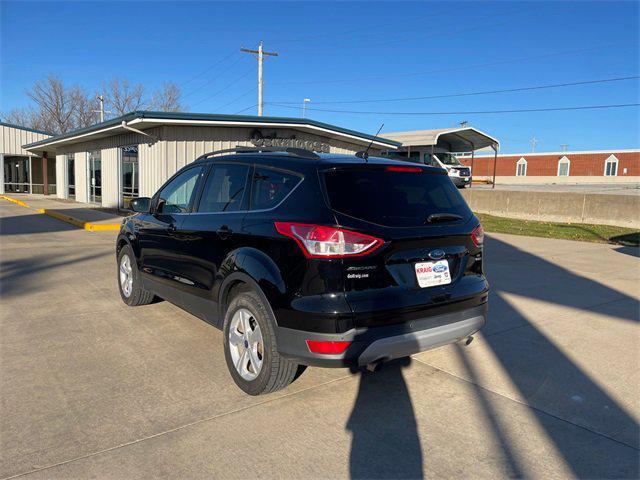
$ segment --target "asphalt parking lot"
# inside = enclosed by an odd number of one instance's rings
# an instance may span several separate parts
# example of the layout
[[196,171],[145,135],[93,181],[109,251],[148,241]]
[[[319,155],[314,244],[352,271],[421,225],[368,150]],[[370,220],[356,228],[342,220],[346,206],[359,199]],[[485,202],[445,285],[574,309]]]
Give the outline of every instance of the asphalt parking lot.
[[164,301],[137,309],[126,307],[118,296],[113,232],[87,232],[0,199],[1,264],[0,383],[0,477],[55,478],[421,478],[452,477],[639,478],[640,368],[639,296],[640,261],[637,248],[492,234],[486,241],[487,272],[492,285],[489,324],[470,346],[454,345],[415,356],[409,361],[392,364],[375,374],[310,368],[286,390],[263,397],[248,397],[233,384],[224,362],[220,331]]

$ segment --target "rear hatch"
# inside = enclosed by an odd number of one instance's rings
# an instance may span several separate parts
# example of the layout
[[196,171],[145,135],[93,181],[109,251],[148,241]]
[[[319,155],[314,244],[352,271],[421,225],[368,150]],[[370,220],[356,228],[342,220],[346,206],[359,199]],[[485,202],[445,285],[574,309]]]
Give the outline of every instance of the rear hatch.
[[456,188],[441,169],[401,164],[396,162],[336,166],[323,171],[322,175],[326,197],[340,227],[374,236],[385,241],[383,245],[367,255],[343,258],[346,298],[354,312],[358,327],[394,324],[475,306],[486,301],[487,284],[482,272],[482,238],[472,238],[479,223]]

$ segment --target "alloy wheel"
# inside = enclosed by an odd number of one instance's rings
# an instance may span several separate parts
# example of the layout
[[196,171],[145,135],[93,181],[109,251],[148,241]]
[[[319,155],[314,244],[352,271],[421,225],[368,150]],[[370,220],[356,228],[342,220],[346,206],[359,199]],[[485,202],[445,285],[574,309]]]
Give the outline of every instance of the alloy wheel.
[[264,344],[260,326],[249,310],[245,308],[240,308],[234,314],[231,321],[229,331],[229,347],[232,361],[238,373],[244,380],[251,381],[255,379],[259,374],[262,367],[264,356]]

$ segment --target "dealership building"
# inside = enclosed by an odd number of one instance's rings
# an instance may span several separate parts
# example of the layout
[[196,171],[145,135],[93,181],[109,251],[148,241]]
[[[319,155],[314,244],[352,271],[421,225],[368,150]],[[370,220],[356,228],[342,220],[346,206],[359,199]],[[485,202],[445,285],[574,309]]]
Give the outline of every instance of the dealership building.
[[[8,123],[0,122],[0,163],[2,167],[0,171],[0,193],[33,193],[40,194],[44,193],[44,183],[48,184],[47,193],[56,193],[55,166],[55,159],[49,159],[44,165],[41,157],[24,149],[24,145],[47,139],[52,136],[45,132]],[[45,173],[47,177],[46,183],[44,177]]]
[[[34,167],[44,172],[42,190],[38,192],[32,185],[19,191],[29,193],[55,193],[58,198],[96,204],[109,208],[126,208],[131,198],[139,196],[152,196],[165,181],[179,169],[207,152],[228,149],[238,146],[290,147],[301,148],[318,152],[351,154],[364,150],[371,144],[370,154],[396,150],[400,146],[399,142],[307,119],[208,114],[156,112],[139,111],[62,135],[20,139],[22,157],[29,158]],[[6,189],[8,176],[6,164],[0,184]]]

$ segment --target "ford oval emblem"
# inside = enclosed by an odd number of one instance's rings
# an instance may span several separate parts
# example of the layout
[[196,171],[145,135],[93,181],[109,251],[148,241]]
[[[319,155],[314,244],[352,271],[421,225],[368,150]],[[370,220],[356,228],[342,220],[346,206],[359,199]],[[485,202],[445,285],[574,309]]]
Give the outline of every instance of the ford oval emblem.
[[439,249],[436,250],[433,250],[428,253],[429,258],[430,258],[434,260],[439,260],[445,257],[445,253],[443,250]]

